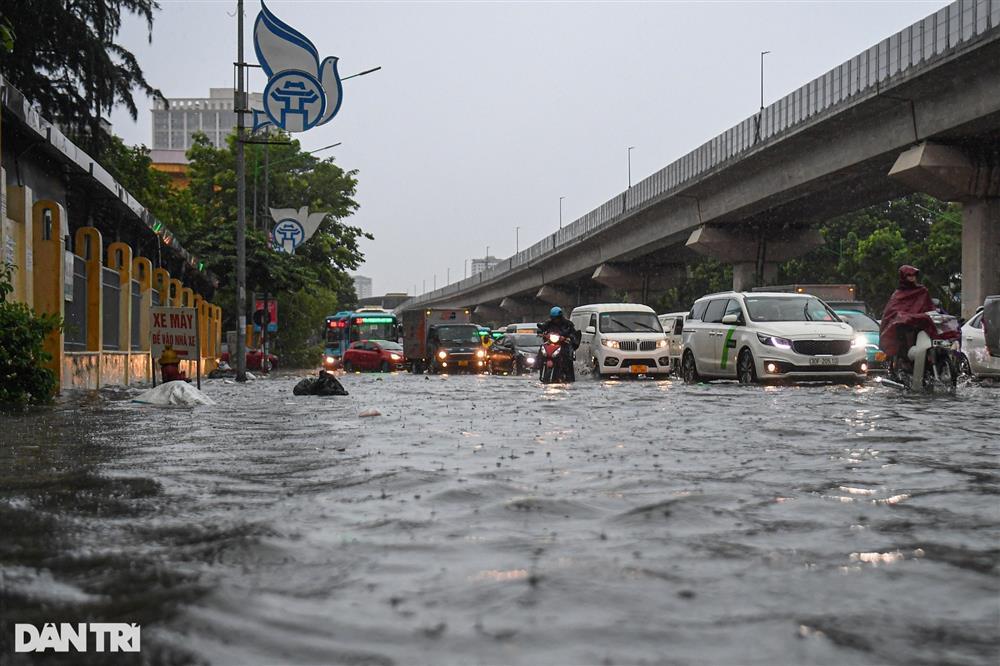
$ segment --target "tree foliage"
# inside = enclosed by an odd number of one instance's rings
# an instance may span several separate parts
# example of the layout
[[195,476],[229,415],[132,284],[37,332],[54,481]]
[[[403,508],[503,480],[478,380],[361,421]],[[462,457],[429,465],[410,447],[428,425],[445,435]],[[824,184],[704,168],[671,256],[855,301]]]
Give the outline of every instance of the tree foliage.
[[54,373],[42,365],[52,358],[43,348],[45,337],[62,326],[62,320],[56,315],[38,315],[25,304],[7,300],[13,289],[11,278],[13,267],[6,264],[0,271],[0,406],[7,405],[23,406],[29,404],[42,404],[50,402],[57,388]]
[[96,156],[100,156],[106,146],[106,136],[99,130],[101,118],[117,105],[124,105],[135,120],[137,109],[133,95],[134,88],[163,100],[162,94],[148,83],[134,55],[116,41],[124,15],[134,14],[146,20],[150,41],[152,37],[153,13],[159,8],[156,0],[31,0],[0,0],[0,15],[4,20],[0,41],[9,48],[2,61],[3,76],[40,107],[43,115],[57,120],[67,128],[74,139],[84,145]]
[[880,313],[898,283],[898,267],[903,264],[911,264],[921,269],[924,283],[947,310],[957,312],[960,306],[961,276],[961,213],[958,207],[922,194],[915,194],[831,219],[819,228],[826,244],[801,258],[784,263],[779,270],[779,283],[855,283],[860,294],[876,314]]

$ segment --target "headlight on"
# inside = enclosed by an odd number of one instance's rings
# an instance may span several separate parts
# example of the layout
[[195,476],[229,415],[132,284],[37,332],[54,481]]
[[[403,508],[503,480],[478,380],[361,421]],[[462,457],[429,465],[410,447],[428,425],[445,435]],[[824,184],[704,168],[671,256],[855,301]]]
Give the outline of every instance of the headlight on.
[[668,341],[665,339],[661,340],[658,340],[656,344],[657,349],[658,348],[666,348],[668,345]]
[[332,364],[331,365],[335,363],[335,357],[331,356],[326,356],[324,361],[328,364]]
[[757,336],[761,344],[771,346],[782,349],[791,349],[792,345],[791,341],[788,339],[776,336],[771,336],[763,335],[758,333]]
[[395,361],[399,361],[401,358],[401,356],[397,354],[391,352],[390,356],[391,360]]
[[851,347],[855,349],[858,348],[866,347],[868,343],[867,338],[862,335],[858,335],[853,339]]
[[620,345],[618,341],[614,340],[602,339],[601,344],[606,347],[614,349],[619,349]]
[[527,364],[532,365],[534,364],[535,360],[535,358],[533,357],[527,357],[525,360]]
[[448,355],[446,351],[442,350],[440,350],[437,355],[439,359],[445,359]]
[[550,334],[548,337],[550,342],[554,344],[559,342],[561,338],[558,334]]
[[481,359],[485,357],[485,351],[481,349],[476,351],[476,356]]

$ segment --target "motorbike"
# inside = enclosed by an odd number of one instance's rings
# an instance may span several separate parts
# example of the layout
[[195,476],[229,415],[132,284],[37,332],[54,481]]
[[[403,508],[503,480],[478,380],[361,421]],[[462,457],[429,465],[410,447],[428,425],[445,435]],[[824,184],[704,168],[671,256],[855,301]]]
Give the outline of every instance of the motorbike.
[[576,379],[573,367],[573,347],[569,339],[557,333],[552,332],[545,335],[538,355],[539,377],[542,383],[572,382]]
[[923,321],[916,321],[920,326],[914,344],[905,349],[901,346],[897,356],[889,359],[888,377],[886,382],[897,387],[917,391],[933,391],[937,389],[953,390],[957,383],[960,365],[958,352],[960,329],[957,319],[953,316],[937,312],[926,312]]

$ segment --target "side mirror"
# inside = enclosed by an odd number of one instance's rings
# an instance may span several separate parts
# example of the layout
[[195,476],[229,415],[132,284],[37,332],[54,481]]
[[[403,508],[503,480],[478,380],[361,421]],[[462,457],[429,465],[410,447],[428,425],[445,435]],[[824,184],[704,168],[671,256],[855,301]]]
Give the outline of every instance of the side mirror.
[[740,325],[740,316],[736,314],[728,314],[723,317],[721,323],[728,325]]
[[596,333],[596,330],[594,326],[587,326],[583,332],[589,335],[592,335]]

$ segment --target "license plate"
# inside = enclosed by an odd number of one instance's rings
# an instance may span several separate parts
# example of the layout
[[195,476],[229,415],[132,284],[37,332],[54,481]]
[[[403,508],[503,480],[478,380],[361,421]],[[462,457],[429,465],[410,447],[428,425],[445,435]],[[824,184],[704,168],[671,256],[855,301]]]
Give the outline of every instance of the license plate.
[[833,358],[809,358],[809,365],[836,365],[837,359]]
[[469,362],[467,361],[459,361],[458,364],[459,367],[465,367],[469,365]]
[[644,365],[632,365],[630,368],[630,372],[633,374],[643,374],[648,372],[648,366]]

